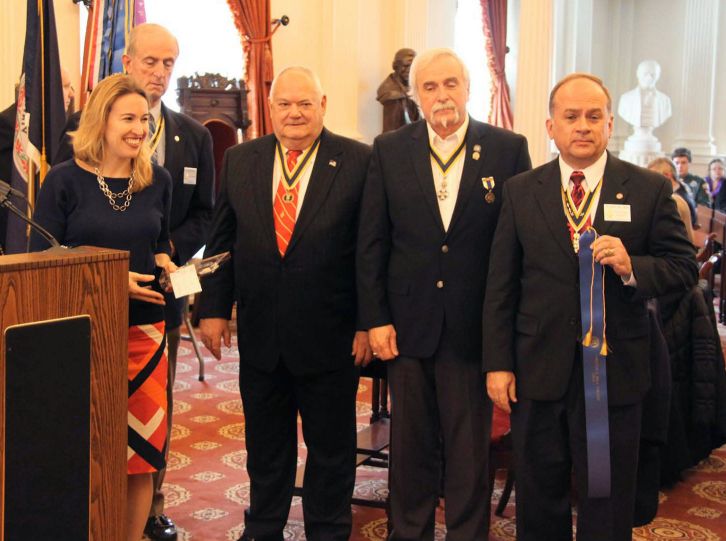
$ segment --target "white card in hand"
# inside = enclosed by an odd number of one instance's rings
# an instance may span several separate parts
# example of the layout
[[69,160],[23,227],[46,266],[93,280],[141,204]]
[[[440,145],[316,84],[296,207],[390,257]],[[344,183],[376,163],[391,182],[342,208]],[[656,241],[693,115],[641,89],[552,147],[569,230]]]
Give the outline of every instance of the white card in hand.
[[169,276],[176,299],[203,291],[194,266],[192,265],[188,265],[179,268],[178,270],[170,274]]

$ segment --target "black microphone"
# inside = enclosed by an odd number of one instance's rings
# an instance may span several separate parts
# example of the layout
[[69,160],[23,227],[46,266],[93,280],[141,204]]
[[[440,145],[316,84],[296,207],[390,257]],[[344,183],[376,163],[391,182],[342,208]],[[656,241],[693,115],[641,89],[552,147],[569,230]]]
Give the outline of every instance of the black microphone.
[[25,194],[21,191],[14,188],[9,184],[1,180],[0,181],[0,197],[6,197],[10,194],[14,195],[25,200],[25,201],[29,203],[27,198]]
[[3,181],[0,181],[0,206],[4,207],[27,223],[45,239],[47,240],[52,247],[60,247],[60,243],[45,229],[27,216],[14,205],[9,199],[8,194],[18,195],[27,201],[27,198],[20,191],[13,188]]

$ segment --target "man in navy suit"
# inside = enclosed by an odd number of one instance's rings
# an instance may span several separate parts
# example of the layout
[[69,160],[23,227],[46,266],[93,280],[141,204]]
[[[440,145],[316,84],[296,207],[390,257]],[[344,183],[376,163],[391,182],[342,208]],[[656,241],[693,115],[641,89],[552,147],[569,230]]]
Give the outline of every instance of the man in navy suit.
[[355,250],[360,204],[370,153],[369,146],[333,134],[322,127],[327,102],[317,77],[307,68],[294,67],[282,71],[271,84],[270,113],[274,133],[228,149],[225,155],[219,195],[205,256],[231,251],[232,262],[204,280],[200,304],[200,327],[205,346],[219,359],[221,344],[231,345],[228,323],[236,301],[240,383],[246,426],[247,468],[251,482],[250,507],[246,510],[244,540],[281,541],[289,512],[297,467],[297,415],[301,415],[303,436],[308,449],[303,486],[303,513],[308,541],[344,541],[350,537],[352,521],[350,502],[354,486],[356,437],[355,406],[359,365],[370,361],[367,333],[356,331]]
[[[613,124],[611,96],[599,77],[575,73],[561,80],[550,93],[550,116],[545,126],[560,152],[559,158],[510,180],[504,188],[502,209],[493,245],[484,309],[483,365],[489,394],[495,404],[511,413],[517,477],[517,539],[524,541],[568,541],[572,540],[571,483],[573,469],[577,496],[577,540],[582,541],[620,541],[631,540],[643,397],[650,386],[650,328],[646,299],[678,291],[686,292],[697,280],[694,252],[673,202],[671,185],[663,176],[619,160],[606,151]],[[581,309],[590,321],[590,301],[581,302],[580,288],[590,288],[591,280],[580,284],[580,265],[574,249],[583,250],[579,238],[592,223],[599,236],[592,244],[594,259],[604,271],[604,292],[595,290],[590,299],[604,298],[606,328],[602,343],[595,343],[583,335]],[[605,379],[589,368],[592,352],[583,352],[585,346],[598,350],[606,370]],[[585,412],[595,412],[596,402],[603,404],[600,417]],[[592,262],[585,262],[582,270],[594,268]],[[593,393],[599,381],[607,385]],[[609,438],[596,439],[609,431]]]
[[[190,117],[167,108],[160,100],[167,89],[179,51],[177,40],[166,28],[156,24],[146,23],[135,27],[130,31],[127,51],[122,60],[127,74],[146,92],[153,122],[150,121],[150,143],[154,151],[154,160],[170,172],[173,182],[170,228],[173,261],[178,265],[184,265],[204,244],[212,213],[214,194],[214,160],[211,135],[207,129]],[[172,393],[176,368],[176,360],[185,299],[177,299],[170,293],[165,295],[166,305],[165,313],[168,350],[168,438],[171,433],[173,404]],[[164,513],[164,495],[161,489],[166,470],[154,474],[154,497],[145,531],[147,536],[158,541],[171,541],[177,538],[176,526]],[[68,133],[78,127],[80,112],[70,116],[54,165],[73,156]],[[165,445],[168,453],[169,439]]]
[[358,249],[358,291],[361,327],[368,328],[374,355],[387,362],[392,401],[392,426],[390,492],[392,530],[390,540],[433,540],[434,516],[441,487],[441,457],[445,464],[444,492],[448,540],[486,541],[489,523],[488,452],[492,412],[480,370],[482,309],[491,243],[500,209],[502,189],[509,177],[531,168],[525,137],[471,119],[465,111],[469,93],[468,71],[453,51],[437,48],[416,56],[409,74],[413,95],[426,118],[376,138],[363,201]]

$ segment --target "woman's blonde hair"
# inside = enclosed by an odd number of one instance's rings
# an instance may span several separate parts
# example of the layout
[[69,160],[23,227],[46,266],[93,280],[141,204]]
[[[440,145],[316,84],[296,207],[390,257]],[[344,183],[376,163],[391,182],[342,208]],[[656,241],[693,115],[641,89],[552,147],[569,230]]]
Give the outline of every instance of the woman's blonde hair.
[[[96,85],[82,111],[78,129],[74,132],[70,132],[75,158],[94,166],[99,166],[103,161],[105,154],[105,132],[110,111],[115,101],[126,95],[133,94],[138,94],[148,101],[144,91],[128,76],[119,74],[107,77]],[[153,182],[153,173],[151,161],[151,151],[148,141],[144,141],[137,157],[133,159],[131,165],[134,175],[133,192],[137,192],[142,190]]]

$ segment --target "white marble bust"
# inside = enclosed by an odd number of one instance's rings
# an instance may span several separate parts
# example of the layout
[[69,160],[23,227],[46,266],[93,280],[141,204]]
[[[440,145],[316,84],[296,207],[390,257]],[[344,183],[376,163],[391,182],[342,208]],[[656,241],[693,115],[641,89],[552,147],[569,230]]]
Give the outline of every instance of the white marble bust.
[[650,128],[649,132],[663,124],[672,114],[670,97],[656,89],[655,85],[660,76],[661,70],[660,66],[655,60],[645,60],[640,63],[637,68],[638,87],[623,94],[620,99],[618,109],[618,115],[635,128]]

